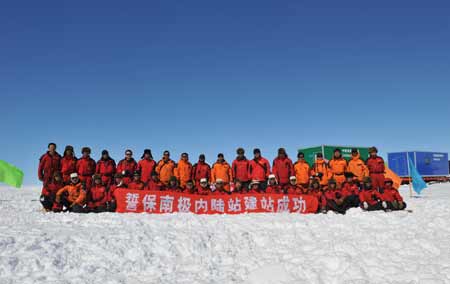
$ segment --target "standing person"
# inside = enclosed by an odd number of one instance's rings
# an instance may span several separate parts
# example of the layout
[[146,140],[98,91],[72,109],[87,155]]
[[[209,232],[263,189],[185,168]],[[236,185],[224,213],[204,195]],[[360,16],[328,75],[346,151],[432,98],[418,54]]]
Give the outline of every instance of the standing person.
[[310,167],[308,163],[306,162],[304,153],[303,152],[299,152],[297,156],[298,158],[297,162],[294,165],[294,170],[297,181],[302,187],[307,188],[309,187],[310,177]]
[[158,173],[160,181],[165,185],[168,185],[169,181],[172,176],[174,176],[174,170],[176,167],[176,163],[172,160],[170,158],[170,152],[166,150],[167,151],[164,151],[162,159],[159,161],[156,167],[155,171]]
[[96,170],[96,174],[100,175],[102,180],[103,184],[108,187],[114,183],[114,176],[116,172],[116,164],[114,160],[109,156],[109,152],[107,150],[103,150],[102,153],[101,159],[97,162]]
[[140,161],[138,162],[137,169],[141,174],[141,180],[146,184],[148,183],[151,178],[151,175],[153,171],[154,171],[156,167],[156,163],[153,159],[153,157],[150,149],[145,149]]
[[384,186],[385,178],[384,174],[385,172],[385,164],[384,159],[378,156],[378,151],[376,147],[371,147],[370,149],[369,147],[369,152],[370,156],[366,162],[367,167],[369,172],[369,175],[372,181],[372,185],[375,189],[380,190],[382,190]]
[[125,152],[125,158],[120,161],[117,166],[117,172],[122,174],[123,178],[123,182],[127,185],[132,181],[133,175],[137,168],[137,163],[133,157],[133,152],[129,149],[128,148]]
[[77,213],[84,213],[84,206],[86,202],[86,191],[85,186],[81,183],[77,173],[72,173],[70,177],[71,179],[71,184],[63,187],[57,192],[55,200],[56,205],[61,208],[65,207],[67,211]]
[[217,162],[213,165],[211,172],[211,179],[212,183],[216,183],[218,179],[222,180],[224,187],[225,191],[231,192],[230,191],[230,184],[233,180],[233,176],[231,167],[226,161],[224,157],[224,154],[220,153],[219,152]]
[[250,161],[249,166],[249,177],[252,181],[258,181],[262,184],[258,185],[264,190],[266,189],[267,183],[268,178],[271,173],[271,170],[269,161],[261,156],[261,151],[257,148],[253,151],[254,155],[254,159]]
[[133,180],[128,184],[128,188],[132,190],[144,190],[145,185],[143,181],[142,183],[141,176],[141,175],[139,171],[135,171],[133,175]]
[[88,190],[92,187],[93,182],[92,177],[95,173],[96,169],[96,164],[94,160],[90,157],[91,151],[92,150],[88,147],[83,147],[81,152],[82,156],[77,162],[76,168],[79,178],[81,182],[85,183],[87,191]]
[[237,151],[237,155],[236,159],[232,162],[232,176],[235,178],[234,182],[235,184],[238,179],[242,184],[243,188],[248,188],[249,184],[250,184],[249,169],[250,162],[247,159],[245,155],[245,150],[242,148],[238,148]]
[[290,177],[294,176],[294,171],[293,164],[291,160],[288,156],[285,149],[284,148],[280,148],[279,150],[278,148],[278,154],[277,158],[274,159],[273,164],[272,171],[273,173],[276,177],[281,187],[284,187],[290,184]]
[[347,161],[342,157],[342,153],[340,149],[335,149],[334,151],[334,155],[332,159],[329,163],[329,165],[333,179],[337,182],[337,186],[339,189],[345,181],[345,175],[344,175],[347,170]]
[[354,148],[353,150],[352,148],[352,156],[350,162],[349,160],[347,171],[352,173],[355,177],[359,183],[362,183],[363,179],[367,176],[369,175],[368,170],[366,166],[364,161],[361,158],[358,149]]
[[87,192],[87,209],[89,212],[96,213],[106,212],[107,208],[108,194],[106,186],[103,184],[102,180],[102,176],[99,174],[95,174],[93,177],[94,183],[93,187]]
[[55,208],[53,207],[55,202],[56,194],[64,185],[61,173],[59,172],[55,172],[51,181],[47,183],[43,186],[40,198],[40,201],[43,207],[46,211],[50,211]]
[[69,145],[68,144],[65,148],[64,152],[63,157],[61,160],[61,172],[63,181],[66,185],[70,183],[70,174],[76,172],[76,169],[77,159],[74,154],[74,150],[73,146]]
[[178,180],[181,187],[185,187],[187,181],[191,180],[192,176],[193,168],[192,164],[189,161],[189,157],[188,153],[182,153],[180,160],[174,170],[174,174],[175,176]]
[[56,151],[57,147],[55,143],[48,143],[48,150],[45,154],[40,157],[38,171],[38,176],[39,180],[45,184],[51,181],[53,177],[54,173],[61,170],[61,156]]
[[328,181],[331,177],[331,172],[327,163],[323,158],[323,154],[321,153],[317,153],[316,158],[316,160],[311,170],[311,175],[319,179],[322,187],[328,186]]
[[205,162],[206,158],[204,154],[199,155],[199,159],[198,163],[193,166],[193,174],[192,178],[194,181],[196,185],[200,192],[200,182],[202,179],[206,179],[208,183],[211,179],[211,169],[210,165]]

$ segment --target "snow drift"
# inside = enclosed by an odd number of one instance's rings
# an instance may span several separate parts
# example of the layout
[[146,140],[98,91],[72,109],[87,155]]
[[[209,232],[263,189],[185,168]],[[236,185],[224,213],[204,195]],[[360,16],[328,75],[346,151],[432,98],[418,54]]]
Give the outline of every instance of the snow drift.
[[333,213],[317,215],[281,214],[215,215],[208,216],[187,214],[159,215],[137,214],[116,214],[108,213],[96,215],[56,214],[42,212],[38,199],[40,190],[36,188],[24,188],[20,190],[0,187],[0,283],[233,283],[450,283],[450,185],[433,185],[421,198],[408,199],[407,188],[400,190],[413,213],[401,212],[388,213],[380,212],[365,213],[358,209],[351,209],[345,217]]

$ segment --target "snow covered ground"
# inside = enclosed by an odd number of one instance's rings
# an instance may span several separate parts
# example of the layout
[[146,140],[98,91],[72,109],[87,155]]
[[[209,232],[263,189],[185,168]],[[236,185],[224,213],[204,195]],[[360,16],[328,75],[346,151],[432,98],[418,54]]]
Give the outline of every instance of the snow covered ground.
[[407,187],[400,189],[413,213],[402,212],[388,213],[381,212],[365,213],[358,209],[352,209],[346,216],[334,215],[254,214],[234,216],[202,216],[180,214],[176,215],[116,214],[84,215],[43,213],[38,202],[39,188],[12,189],[4,187],[0,189],[0,283],[201,283],[434,283],[450,283],[450,184],[432,185],[420,198],[409,199]]

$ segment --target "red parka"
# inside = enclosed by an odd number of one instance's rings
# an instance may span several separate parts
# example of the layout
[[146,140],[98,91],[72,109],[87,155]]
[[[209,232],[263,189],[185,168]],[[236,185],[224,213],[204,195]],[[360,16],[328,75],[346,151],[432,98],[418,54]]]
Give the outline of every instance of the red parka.
[[160,181],[156,182],[152,180],[150,180],[145,188],[145,190],[154,191],[161,191],[165,190],[165,185],[161,182]]
[[52,156],[48,151],[47,153],[41,156],[38,169],[38,178],[45,183],[46,183],[50,182],[53,177],[54,173],[61,170],[61,157],[56,151]]
[[251,180],[254,180],[263,181],[267,180],[271,172],[270,171],[270,164],[268,160],[262,157],[258,158],[260,159],[254,159],[250,161],[249,166],[249,176]]
[[392,187],[386,187],[381,195],[383,201],[390,202],[398,201],[399,202],[403,202],[403,198],[402,197],[398,191]]
[[235,159],[232,164],[232,170],[233,176],[235,180],[239,180],[242,182],[246,182],[250,181],[249,173],[249,169],[250,163],[245,157],[242,159]]
[[109,159],[100,159],[97,163],[96,170],[96,174],[100,174],[103,184],[108,185],[109,185],[113,184],[114,180],[114,175],[116,172],[116,165],[115,161],[111,158],[107,158]]
[[193,166],[193,175],[192,179],[194,180],[196,185],[199,186],[200,180],[204,178],[206,178],[209,182],[211,179],[211,168],[207,163],[203,162],[199,162]]
[[368,189],[370,190],[364,190],[359,193],[359,198],[361,203],[366,202],[370,205],[372,206],[377,204],[378,202],[378,200],[382,200],[382,196],[381,195],[377,190],[373,189]]
[[132,159],[128,161],[127,159],[124,159],[120,161],[117,166],[116,172],[123,174],[123,182],[128,185],[131,182],[133,174],[136,170],[137,168],[137,164],[135,160],[133,159]]
[[88,157],[84,158],[82,156],[77,162],[76,168],[79,176],[80,181],[85,182],[86,184],[86,189],[88,189],[89,190],[92,186],[92,181],[93,183],[92,177],[95,173],[96,168],[96,164],[94,160],[92,158]]
[[341,190],[344,197],[346,197],[354,195],[359,195],[359,190],[358,186],[354,183],[345,182],[342,187],[342,190]]
[[155,170],[156,166],[156,162],[152,159],[142,159],[138,162],[137,166],[137,170],[141,172],[141,178],[142,182],[147,183],[151,179],[151,175],[154,170]]
[[68,156],[64,156],[61,160],[61,172],[64,183],[66,183],[66,184],[70,183],[70,174],[77,172],[76,166],[77,164],[77,159],[73,156],[66,155]]
[[377,156],[375,157],[369,157],[366,162],[369,172],[369,174],[384,174],[385,170],[385,163],[382,157]]
[[104,185],[100,184],[101,185],[95,185],[88,191],[87,196],[87,202],[88,200],[87,206],[90,208],[95,208],[101,206],[106,206],[106,202],[108,201],[108,193],[106,188]]
[[274,159],[273,163],[272,172],[276,177],[279,183],[279,184],[284,185],[288,184],[291,176],[295,176],[295,173],[292,161],[287,157],[283,158],[278,158]]

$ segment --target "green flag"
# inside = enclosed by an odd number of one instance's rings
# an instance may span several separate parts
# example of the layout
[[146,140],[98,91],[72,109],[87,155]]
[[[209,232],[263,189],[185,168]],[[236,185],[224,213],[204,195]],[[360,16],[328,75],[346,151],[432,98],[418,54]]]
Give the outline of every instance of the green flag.
[[21,170],[14,166],[2,160],[0,160],[0,182],[2,182],[11,186],[18,188],[20,188],[22,185],[24,173]]

